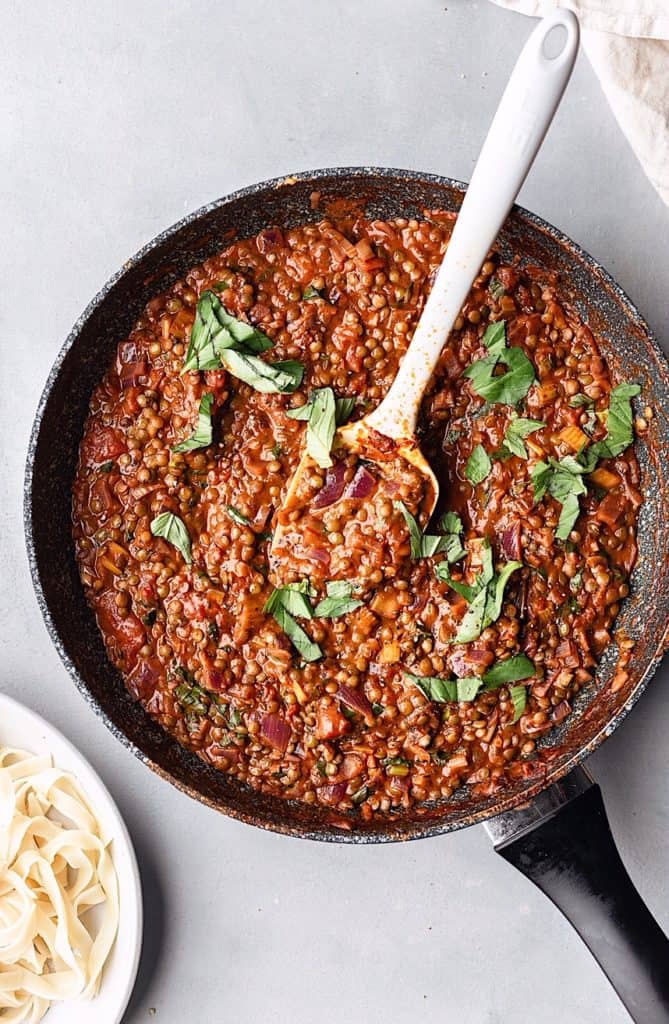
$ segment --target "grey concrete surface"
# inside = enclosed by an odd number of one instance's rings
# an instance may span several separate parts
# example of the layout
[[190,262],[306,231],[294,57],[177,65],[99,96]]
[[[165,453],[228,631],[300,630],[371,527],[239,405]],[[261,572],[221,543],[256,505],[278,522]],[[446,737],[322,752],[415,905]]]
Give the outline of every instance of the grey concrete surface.
[[[73,320],[109,275],[138,247],[184,213],[241,185],[294,170],[339,164],[388,164],[469,177],[489,119],[530,22],[485,3],[460,0],[202,0],[22,3],[5,0],[0,38],[0,188],[1,192],[0,299],[0,686],[60,726],[91,760],[114,793],[135,840],[145,881],[146,949],[126,1024],[317,1022],[363,1024],[526,1024],[624,1024],[628,1017],[586,949],[543,897],[494,855],[482,828],[412,845],[381,848],[322,847],[267,834],[225,819],[187,799],[133,760],[84,705],[50,645],[31,590],[22,536],[20,500],[24,455],[33,413],[46,374]],[[585,57],[580,57],[568,93],[520,200],[577,239],[615,275],[664,341],[669,340],[669,217],[621,136]],[[623,858],[656,916],[668,928],[669,779],[667,760],[669,666],[665,666],[633,714],[589,763],[602,785]]]

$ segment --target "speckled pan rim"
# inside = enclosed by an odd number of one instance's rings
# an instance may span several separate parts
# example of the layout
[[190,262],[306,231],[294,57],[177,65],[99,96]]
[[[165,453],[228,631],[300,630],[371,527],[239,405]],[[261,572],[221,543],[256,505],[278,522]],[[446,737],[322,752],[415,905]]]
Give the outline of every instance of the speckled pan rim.
[[[466,192],[467,183],[440,175],[399,168],[363,166],[326,168],[288,174],[244,187],[199,208],[161,232],[134,254],[104,285],[86,307],[71,329],[52,366],[40,397],[29,441],[24,482],[23,511],[25,536],[31,576],[38,604],[50,637],[66,669],[86,702],[117,739],[150,769],[187,795],[235,819],[279,834],[321,841],[359,844],[397,842],[437,836],[482,822],[523,804],[560,779],[587,758],[624,720],[648,685],[669,644],[669,617],[665,624],[662,636],[630,696],[591,739],[560,764],[552,767],[521,791],[502,796],[494,806],[481,808],[453,820],[426,819],[424,826],[414,819],[406,833],[397,827],[397,819],[389,819],[389,832],[330,831],[333,823],[324,821],[322,830],[296,827],[288,823],[272,821],[223,804],[177,778],[145,754],[110,718],[94,698],[61,642],[43,590],[38,567],[31,515],[34,461],[44,410],[63,363],[85,323],[120,279],[155,249],[167,242],[182,229],[210,213],[236,201],[274,189],[335,178],[385,178],[431,184]],[[612,293],[626,313],[628,320],[643,332],[645,345],[655,357],[661,372],[664,387],[669,393],[669,363],[638,309],[606,270],[578,244],[545,220],[516,204],[511,212],[549,237],[583,264],[587,271]]]

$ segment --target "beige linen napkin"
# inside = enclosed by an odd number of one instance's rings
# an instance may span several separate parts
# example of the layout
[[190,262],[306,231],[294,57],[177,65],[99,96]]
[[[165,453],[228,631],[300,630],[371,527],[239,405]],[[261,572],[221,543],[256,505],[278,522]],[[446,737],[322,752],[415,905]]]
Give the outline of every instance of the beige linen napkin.
[[665,203],[669,206],[669,0],[493,0],[497,5],[528,15],[544,15],[557,6],[574,10],[581,22],[583,47],[597,75],[616,118],[649,179]]

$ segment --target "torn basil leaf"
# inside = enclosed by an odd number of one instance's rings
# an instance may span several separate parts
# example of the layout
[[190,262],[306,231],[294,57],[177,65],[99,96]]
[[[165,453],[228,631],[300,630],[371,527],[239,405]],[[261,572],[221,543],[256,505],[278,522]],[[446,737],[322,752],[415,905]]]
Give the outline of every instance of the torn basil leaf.
[[273,607],[271,613],[277,623],[306,662],[315,662],[324,656],[320,646],[312,640],[279,600]]
[[295,360],[287,360],[269,364],[256,356],[232,349],[221,351],[220,364],[235,377],[262,393],[289,393],[295,391],[301,384],[304,372],[303,364]]
[[491,277],[489,285],[489,290],[494,299],[497,301],[505,294],[505,289],[501,282],[495,277]]
[[444,703],[456,701],[470,701],[474,699],[481,685],[481,680],[477,677],[451,678],[447,679],[427,676],[417,676],[405,670],[404,675],[419,689],[428,700],[438,703]]
[[570,398],[568,405],[572,408],[580,408],[584,407],[591,408],[595,403],[593,399],[584,394],[578,393]]
[[514,715],[512,721],[513,725],[518,721],[526,709],[527,701],[527,690],[525,686],[521,684],[519,685],[512,685],[508,687],[509,692],[514,708]]
[[226,510],[230,518],[238,525],[248,526],[251,525],[251,520],[246,516],[241,513],[238,509],[231,505],[227,505]]
[[492,465],[490,457],[481,444],[477,444],[472,451],[467,461],[465,469],[465,474],[470,483],[475,486],[482,482],[486,479],[492,469]]
[[548,463],[541,461],[534,466],[531,476],[534,490],[534,499],[535,503],[541,500],[548,491],[562,506],[561,514],[555,537],[566,541],[577,520],[580,512],[579,496],[586,493],[587,489],[582,476],[588,470],[574,456],[565,456],[562,460],[549,459]]
[[298,583],[287,584],[275,589],[266,602],[263,611],[273,615],[275,610],[280,604],[290,615],[309,619],[313,617],[313,610],[308,598],[314,595],[309,581],[304,580]]
[[516,682],[532,677],[536,672],[534,663],[523,653],[514,655],[503,661],[498,662],[482,676],[485,690],[494,689],[504,684]]
[[150,524],[151,533],[155,536],[163,538],[178,549],[188,564],[192,563],[191,543],[187,528],[181,518],[169,512],[164,512],[155,517]]
[[326,585],[326,597],[319,602],[314,610],[314,616],[324,618],[332,618],[340,616],[354,610],[364,604],[361,600],[353,598],[353,585],[345,581],[328,581]]
[[448,510],[441,518],[439,522],[439,527],[445,534],[460,534],[463,532],[464,528],[461,518],[457,513]]
[[211,414],[212,407],[214,396],[212,392],[207,392],[202,396],[199,407],[197,427],[190,438],[174,446],[171,450],[177,453],[190,451],[211,445],[213,432]]
[[[473,363],[464,372],[463,376],[471,380],[474,391],[489,402],[516,405],[524,398],[535,380],[535,374],[533,364],[520,347],[506,347],[506,332],[504,320],[489,326],[482,339],[489,353],[486,357]],[[507,366],[507,371],[501,375],[496,375],[495,371],[499,362]]]
[[546,426],[544,422],[521,417],[515,416],[509,424],[506,430],[503,443],[503,447],[513,454],[525,460],[528,460],[528,453],[523,439]]
[[332,388],[327,387],[314,390],[306,404],[296,409],[288,410],[286,414],[289,418],[307,421],[306,445],[307,451],[313,460],[322,468],[328,468],[333,465],[330,455],[336,427],[346,421],[353,410],[355,398],[335,398]]
[[273,347],[273,343],[269,337],[251,325],[237,319],[227,312],[217,295],[207,289],[201,296],[197,304],[195,318],[182,372],[219,368],[221,364],[220,354],[226,349],[239,348],[246,352],[257,354],[265,351]]
[[409,511],[404,503],[399,500],[395,500],[392,505],[403,514],[409,533],[411,558],[415,560],[427,557],[431,557],[441,552],[446,552],[448,562],[454,562],[466,553],[457,534],[453,534],[444,536],[423,534],[415,518]]

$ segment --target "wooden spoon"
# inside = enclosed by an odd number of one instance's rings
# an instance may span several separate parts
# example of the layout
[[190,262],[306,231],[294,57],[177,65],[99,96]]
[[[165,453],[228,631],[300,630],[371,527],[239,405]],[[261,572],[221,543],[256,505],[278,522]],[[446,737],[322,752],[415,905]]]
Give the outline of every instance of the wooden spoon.
[[[423,481],[423,497],[416,505],[424,526],[434,511],[439,495],[439,483],[418,445],[415,430],[420,404],[450,331],[531,166],[556,111],[572,71],[578,47],[579,24],[571,10],[555,10],[534,29],[522,51],[505,90],[484,143],[443,260],[408,349],[389,392],[377,408],[361,420],[339,428],[332,447],[348,449],[371,463],[380,462],[380,453],[401,457],[417,469]],[[316,465],[305,450],[285,495],[283,511],[297,506],[306,474]],[[285,528],[279,521],[273,535],[272,556],[281,548]],[[560,52],[549,55],[552,42]]]

